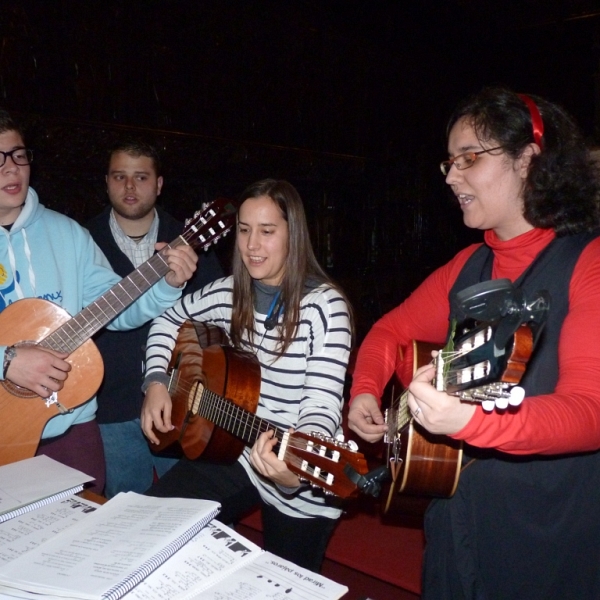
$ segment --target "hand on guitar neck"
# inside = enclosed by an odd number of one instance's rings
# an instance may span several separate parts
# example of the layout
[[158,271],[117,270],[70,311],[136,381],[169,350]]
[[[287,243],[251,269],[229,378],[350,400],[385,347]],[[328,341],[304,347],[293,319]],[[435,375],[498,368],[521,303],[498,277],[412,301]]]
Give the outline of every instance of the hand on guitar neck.
[[459,396],[450,395],[443,391],[438,391],[432,384],[436,376],[436,364],[428,364],[418,369],[408,389],[408,407],[415,420],[431,433],[449,435],[455,434],[466,426],[476,411],[477,405],[470,402],[463,402]]
[[63,359],[67,358],[68,353],[61,353],[48,349],[43,349],[33,344],[28,345],[20,345],[15,347],[16,352],[8,367],[5,379],[17,385],[33,392],[41,397],[46,398],[61,390],[68,375],[72,368],[70,364]]
[[269,430],[260,435],[253,446],[250,455],[250,461],[255,470],[278,485],[288,488],[295,488],[300,485],[300,481],[297,475],[290,471],[285,462],[279,459],[274,451],[275,447],[279,442],[273,430]]
[[156,243],[156,249],[160,252],[162,249],[162,254],[166,259],[167,264],[170,269],[165,276],[166,282],[173,287],[178,288],[183,286],[192,276],[196,270],[198,258],[196,251],[190,246],[183,244],[176,247],[169,247],[167,243]]

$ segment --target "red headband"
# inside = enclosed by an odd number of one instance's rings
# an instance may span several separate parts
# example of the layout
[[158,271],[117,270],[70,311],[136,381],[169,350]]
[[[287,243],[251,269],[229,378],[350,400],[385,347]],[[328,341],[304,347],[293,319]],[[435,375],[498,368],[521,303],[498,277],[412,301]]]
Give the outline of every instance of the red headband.
[[544,124],[539,109],[533,100],[528,96],[524,94],[517,94],[519,97],[527,106],[531,116],[534,141],[543,150],[543,144],[542,140],[544,133]]

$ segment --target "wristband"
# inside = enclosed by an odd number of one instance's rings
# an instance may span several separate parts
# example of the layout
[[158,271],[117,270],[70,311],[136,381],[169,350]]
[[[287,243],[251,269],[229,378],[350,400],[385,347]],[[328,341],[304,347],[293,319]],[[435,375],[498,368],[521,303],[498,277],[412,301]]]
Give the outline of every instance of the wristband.
[[170,377],[167,373],[163,372],[155,372],[148,375],[145,379],[142,385],[141,390],[145,394],[148,388],[155,383],[160,383],[166,386],[168,390],[170,381]]
[[8,369],[12,361],[16,355],[16,348],[13,346],[8,346],[5,350],[4,356],[3,369],[3,379],[6,379]]

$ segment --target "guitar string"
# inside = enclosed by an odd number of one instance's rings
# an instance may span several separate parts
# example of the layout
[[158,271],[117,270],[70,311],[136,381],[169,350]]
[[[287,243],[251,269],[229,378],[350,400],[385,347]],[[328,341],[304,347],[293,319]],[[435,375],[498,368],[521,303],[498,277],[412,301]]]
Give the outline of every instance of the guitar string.
[[[151,286],[167,272],[168,266],[162,254],[157,253],[132,273],[116,284],[101,296],[38,343],[41,346],[58,351],[71,353],[87,340],[106,323],[125,308]],[[217,233],[213,228],[209,229],[210,234],[209,238],[211,244],[219,239],[226,231],[228,227],[219,220],[220,216],[211,204],[197,219],[204,228],[217,217],[218,228],[224,231]],[[205,246],[207,238],[188,226],[181,235],[165,247],[174,249],[183,243],[189,244],[197,235]],[[134,287],[138,293],[132,296],[127,289],[128,284]],[[99,318],[94,312],[92,306],[102,313],[103,318]],[[205,214],[211,218],[205,219]],[[125,296],[119,293],[124,292]]]
[[[203,386],[198,408],[194,414],[201,417],[206,418],[218,426],[218,421],[208,418],[212,411],[217,410],[223,418],[231,422],[232,417],[239,434],[240,425],[244,425],[244,434],[248,429],[255,436],[268,430],[273,430],[280,445],[286,432],[250,412]],[[176,384],[170,387],[169,391],[172,395],[182,393],[188,398],[196,386],[196,382],[192,382],[179,378]],[[291,453],[291,459],[286,453],[286,460],[301,470],[303,475],[307,475],[324,482],[327,472],[322,468],[317,478],[313,473],[300,468],[304,460]],[[297,443],[296,438],[290,437],[286,448],[301,450],[316,454],[309,450],[307,441],[300,438],[301,442]],[[314,446],[321,446],[321,440],[314,440]],[[244,424],[244,419],[252,418],[251,424]],[[244,435],[239,436],[246,440]],[[201,406],[204,410],[201,414]]]
[[[397,436],[398,432],[411,420],[412,416],[408,408],[408,388],[402,392],[398,398],[393,401],[390,407],[392,414],[391,422],[396,425],[388,434],[392,439]],[[472,349],[447,351],[443,349],[439,351],[438,356],[441,355],[444,362],[451,369],[452,363],[461,358]],[[437,362],[437,356],[429,363],[435,365]]]

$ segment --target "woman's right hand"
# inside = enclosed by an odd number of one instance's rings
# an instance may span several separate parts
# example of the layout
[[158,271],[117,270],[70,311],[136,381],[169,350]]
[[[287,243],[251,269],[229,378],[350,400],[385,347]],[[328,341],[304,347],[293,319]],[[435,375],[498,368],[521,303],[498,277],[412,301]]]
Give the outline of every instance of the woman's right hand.
[[161,383],[157,382],[150,385],[147,389],[141,412],[141,426],[144,434],[153,444],[159,444],[159,440],[153,431],[153,427],[161,432],[166,433],[172,430],[173,426],[171,420],[172,402],[166,386]]
[[374,395],[365,393],[357,395],[353,398],[349,409],[348,420],[349,428],[365,440],[371,442],[375,442],[381,439],[388,428],[382,413],[381,413],[377,399]]

